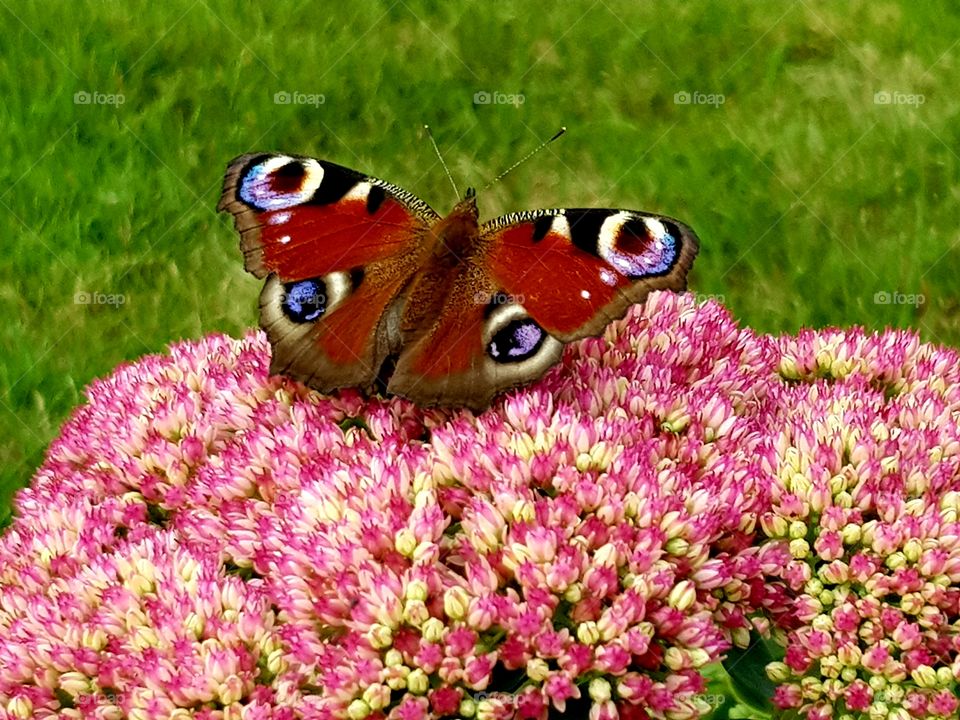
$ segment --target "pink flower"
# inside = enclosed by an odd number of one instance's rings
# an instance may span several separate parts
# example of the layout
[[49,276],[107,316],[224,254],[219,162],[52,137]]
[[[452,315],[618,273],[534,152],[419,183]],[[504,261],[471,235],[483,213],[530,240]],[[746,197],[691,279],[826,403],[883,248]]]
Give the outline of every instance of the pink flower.
[[957,711],[947,675],[958,666],[960,555],[958,512],[960,374],[956,354],[921,344],[910,334],[826,330],[778,340],[738,328],[720,306],[657,292],[599,337],[569,345],[562,361],[538,383],[502,396],[484,413],[418,408],[403,399],[364,398],[352,390],[325,397],[284,378],[268,376],[269,345],[259,332],[237,341],[216,335],[122,367],[87,390],[88,402],[66,423],[29,488],[17,495],[17,517],[0,542],[0,706],[16,717],[54,718],[65,711],[133,717],[370,718],[544,718],[567,710],[602,719],[700,717],[709,712],[702,671],[756,627],[787,636],[784,662],[770,668],[779,681],[775,703],[813,717],[869,712],[882,678],[886,706],[942,718]]
[[461,690],[451,687],[442,687],[430,692],[429,698],[432,710],[434,714],[440,717],[447,716],[451,716],[456,714],[463,694]]
[[957,518],[960,507],[960,404],[960,359],[956,352],[920,344],[914,336],[900,331],[874,335],[853,330],[809,332],[781,340],[781,373],[793,382],[772,394],[779,409],[771,419],[776,430],[772,511],[761,524],[769,547],[782,548],[785,539],[794,561],[807,571],[802,577],[791,564],[764,566],[768,586],[780,584],[789,599],[774,609],[782,626],[789,629],[784,662],[771,665],[768,672],[782,682],[774,699],[779,707],[800,709],[804,718],[826,717],[849,712],[935,719],[949,716],[956,708],[950,701],[937,708],[960,665],[960,590],[944,570],[953,563],[960,565]]
[[561,673],[555,673],[550,676],[543,685],[544,691],[554,707],[561,711],[566,709],[566,700],[579,698],[581,694],[577,686],[572,682],[571,678]]

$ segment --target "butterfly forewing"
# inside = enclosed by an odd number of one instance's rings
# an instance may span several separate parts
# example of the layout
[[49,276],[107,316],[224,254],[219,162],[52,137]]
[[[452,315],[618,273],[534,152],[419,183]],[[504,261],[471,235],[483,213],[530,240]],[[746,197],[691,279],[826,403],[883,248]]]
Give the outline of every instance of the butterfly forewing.
[[418,235],[439,218],[425,203],[395,186],[335,164],[303,156],[252,154],[237,157],[228,168],[218,209],[232,212],[239,232],[247,270],[261,278],[274,271],[284,282],[325,275],[330,272],[347,270],[409,251],[417,242]]

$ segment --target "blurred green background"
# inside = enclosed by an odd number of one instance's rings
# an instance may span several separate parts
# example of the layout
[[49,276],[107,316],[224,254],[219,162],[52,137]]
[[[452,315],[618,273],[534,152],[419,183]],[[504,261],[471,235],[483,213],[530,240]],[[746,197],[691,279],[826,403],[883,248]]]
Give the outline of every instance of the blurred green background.
[[163,350],[169,341],[255,326],[258,282],[244,273],[230,219],[214,212],[225,163],[238,153],[259,149],[314,154],[382,177],[415,192],[443,213],[456,199],[420,128],[429,122],[460,186],[481,185],[564,124],[566,137],[479,198],[483,216],[538,206],[617,206],[669,213],[693,225],[703,241],[690,286],[701,295],[717,295],[741,322],[766,332],[794,331],[804,325],[914,326],[925,340],[960,345],[958,312],[960,100],[957,63],[960,11],[935,2],[563,2],[539,10],[531,3],[384,1],[357,3],[240,4],[199,0],[146,4],[107,2],[16,3],[0,1],[0,207],[3,328],[0,374],[0,508],[15,488],[26,483],[86,384],[125,360]]

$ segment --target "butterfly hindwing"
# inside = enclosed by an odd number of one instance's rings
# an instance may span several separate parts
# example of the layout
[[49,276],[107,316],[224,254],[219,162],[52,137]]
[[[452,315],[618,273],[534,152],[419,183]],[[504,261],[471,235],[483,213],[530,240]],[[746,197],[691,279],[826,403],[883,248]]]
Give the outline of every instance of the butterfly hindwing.
[[[371,266],[369,273],[331,273],[324,277],[283,284],[273,273],[268,277],[260,297],[261,326],[266,331],[273,350],[270,374],[285,374],[323,391],[352,386],[372,388],[385,359],[399,351],[400,344],[396,316],[403,304],[399,297],[406,280],[400,268],[383,269],[382,264]],[[388,270],[384,277],[376,279],[377,270]]]
[[563,345],[541,329],[514,299],[496,291],[496,286],[482,265],[467,264],[451,284],[441,311],[429,330],[404,346],[387,389],[393,393],[415,398],[423,404],[462,405],[475,409],[485,408],[497,392],[524,384],[541,375],[561,357]]
[[481,229],[481,243],[484,248],[486,268],[498,288],[517,299],[538,325],[563,343],[598,333],[612,320],[622,317],[629,305],[640,302],[654,289],[683,290],[686,285],[686,276],[698,251],[699,243],[695,233],[683,223],[668,217],[627,210],[599,209],[554,209],[509,215],[486,223]]
[[415,261],[425,232],[438,217],[425,203],[397,187],[333,163],[302,156],[254,154],[237,157],[228,167],[219,208],[233,213],[248,271],[266,280],[260,299],[260,319],[273,348],[271,372],[287,374],[323,391],[349,386],[371,387],[384,360],[398,349],[399,337],[390,319],[400,306],[399,295],[417,269]]

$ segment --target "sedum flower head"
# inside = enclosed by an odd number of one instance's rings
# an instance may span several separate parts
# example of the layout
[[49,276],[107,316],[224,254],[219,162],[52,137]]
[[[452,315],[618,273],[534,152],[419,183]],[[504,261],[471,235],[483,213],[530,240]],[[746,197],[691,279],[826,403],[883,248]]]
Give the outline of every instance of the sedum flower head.
[[781,340],[781,369],[790,368],[789,383],[780,389],[773,437],[776,456],[771,508],[760,517],[766,540],[762,552],[783,561],[767,565],[768,584],[780,586],[791,601],[773,609],[786,632],[786,658],[767,669],[780,684],[775,700],[781,708],[799,710],[806,718],[945,718],[958,716],[957,681],[960,677],[960,390],[960,359],[956,352],[919,343],[914,335],[900,331],[871,336],[859,331],[830,331]]
[[957,518],[956,357],[899,332],[876,336],[828,331],[775,340],[738,328],[720,306],[657,292],[603,335],[568,346],[561,363],[533,386],[504,395],[485,413],[419,408],[400,398],[365,400],[353,391],[323,396],[284,378],[268,376],[269,345],[259,332],[238,340],[215,335],[124,366],[88,388],[88,400],[65,425],[30,487],[17,496],[17,516],[0,543],[0,711],[12,717],[197,718],[548,718],[699,718],[710,712],[702,669],[771,624],[789,642],[783,664],[771,666],[781,707],[820,718],[842,696],[847,717],[873,717],[883,707],[949,718],[957,663]]

